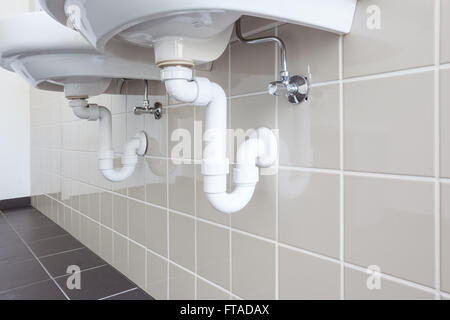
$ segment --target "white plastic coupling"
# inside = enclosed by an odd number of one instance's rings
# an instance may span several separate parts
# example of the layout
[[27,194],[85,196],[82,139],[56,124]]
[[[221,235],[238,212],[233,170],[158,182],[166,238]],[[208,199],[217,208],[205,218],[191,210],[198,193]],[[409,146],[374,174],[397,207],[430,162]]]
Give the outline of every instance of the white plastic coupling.
[[161,77],[161,81],[172,80],[191,80],[193,76],[193,72],[192,69],[182,66],[168,66],[161,69],[160,73]]

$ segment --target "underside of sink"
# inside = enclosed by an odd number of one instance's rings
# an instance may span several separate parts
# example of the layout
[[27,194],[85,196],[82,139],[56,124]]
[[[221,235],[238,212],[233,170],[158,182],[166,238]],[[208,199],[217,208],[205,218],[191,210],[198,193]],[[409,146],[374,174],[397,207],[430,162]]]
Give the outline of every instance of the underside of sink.
[[44,12],[28,13],[8,19],[0,21],[0,65],[4,68],[19,74],[34,87],[50,90],[60,91],[64,88],[67,95],[76,95],[91,96],[103,93],[110,86],[113,79],[147,79],[154,80],[159,79],[159,70],[153,62],[154,58],[147,52],[136,50],[113,56],[101,53],[94,48],[77,32],[63,26],[55,21]]
[[155,51],[155,61],[159,66],[176,64],[181,61],[188,64],[197,64],[215,60],[222,54],[231,36],[234,22],[244,15],[266,18],[325,30],[337,33],[346,33],[350,31],[357,0],[280,0],[275,3],[268,0],[191,0],[187,1],[173,0],[128,0],[125,5],[124,0],[40,0],[42,8],[63,25],[72,25],[84,35],[98,50],[114,53],[121,48],[153,47]]

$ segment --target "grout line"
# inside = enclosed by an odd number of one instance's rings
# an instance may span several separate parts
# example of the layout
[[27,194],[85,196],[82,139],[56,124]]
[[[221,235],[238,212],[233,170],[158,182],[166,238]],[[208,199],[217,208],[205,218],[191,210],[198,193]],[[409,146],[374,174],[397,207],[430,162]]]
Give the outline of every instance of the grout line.
[[79,248],[78,248],[64,251],[52,254],[41,256],[38,258],[42,259],[55,256],[64,254],[73,252],[82,250],[88,248],[84,246]]
[[[101,268],[106,266],[110,266],[113,267],[107,263],[106,263],[104,264],[103,264],[93,267],[80,270],[80,272],[78,273],[80,273],[93,270]],[[64,275],[62,275],[54,277],[56,279],[58,279],[63,278],[68,276],[68,274]]]
[[[441,276],[440,263],[441,259],[440,254],[440,196],[440,158],[440,74],[439,70],[440,56],[440,19],[441,1],[437,0],[435,2],[435,59],[434,82],[434,152],[434,160],[435,192],[435,200],[434,204],[435,208],[435,219],[434,223],[435,239],[435,287],[437,291],[440,291]],[[436,299],[440,300],[441,296],[436,294]]]
[[63,294],[67,300],[71,300],[68,296],[53,277],[40,260],[34,252],[30,247],[24,240],[20,234],[17,231],[11,224],[5,215],[1,212],[0,214],[4,217],[5,220],[12,229],[20,239],[34,257],[40,265],[50,278],[55,284]]
[[339,116],[340,130],[339,137],[340,141],[339,145],[340,151],[340,159],[339,182],[340,186],[339,191],[340,204],[339,205],[339,228],[340,242],[339,247],[340,269],[340,299],[345,301],[345,274],[344,261],[345,253],[344,255],[345,241],[345,203],[344,162],[344,124],[344,95],[343,72],[343,38],[342,34],[339,38],[339,90],[340,94],[339,101]]
[[[275,248],[275,299],[278,300],[280,299],[279,268],[280,270],[279,253],[279,170],[275,177],[275,239],[276,243]],[[279,97],[275,97],[275,128],[279,131],[279,117],[278,119],[279,111]],[[279,51],[277,46],[275,46],[275,79],[279,72]],[[275,36],[279,37],[279,30],[278,25],[275,29]]]
[[[233,288],[233,271],[232,273],[233,268],[232,261],[233,263],[232,254],[232,240],[231,221],[232,217],[230,215],[227,220],[228,224],[229,246],[229,287],[230,297],[232,296]],[[229,45],[228,48],[229,52],[228,53],[228,95],[231,95],[231,66],[232,54],[231,45]],[[227,121],[229,121],[231,128],[232,110],[232,103],[233,103],[231,99],[228,99],[228,103],[227,107],[228,113],[228,117]],[[227,179],[227,186],[229,182],[229,176]]]
[[[166,231],[167,259],[166,257],[167,265],[167,300],[170,300],[170,243],[170,216],[169,209],[170,205],[169,188],[169,160],[166,160],[166,206],[164,209],[166,213]],[[170,115],[167,111],[167,117],[166,135],[167,156],[169,153],[169,125]]]
[[138,287],[133,288],[128,290],[125,290],[125,291],[110,295],[103,298],[97,300],[104,300],[114,297],[130,292],[134,291],[138,289]]

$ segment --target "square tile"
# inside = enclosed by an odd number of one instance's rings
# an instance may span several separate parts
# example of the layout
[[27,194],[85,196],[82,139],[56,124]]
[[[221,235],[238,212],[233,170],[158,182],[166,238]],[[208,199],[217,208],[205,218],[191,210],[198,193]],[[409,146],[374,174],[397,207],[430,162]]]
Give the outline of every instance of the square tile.
[[[433,159],[434,119],[433,106],[434,84],[433,72],[422,73],[365,81],[361,81],[345,84],[345,103],[344,128],[345,148],[344,153],[346,170],[427,176],[433,176]],[[420,92],[420,95],[411,95],[411,92]]]
[[147,280],[146,291],[153,297],[158,300],[166,300],[168,291],[168,262],[165,260],[155,255],[150,252],[147,252]]
[[279,174],[279,199],[278,203],[279,217],[278,226],[279,224],[279,241],[291,245],[335,258],[339,258],[340,226],[340,179],[339,175],[304,172],[289,170],[281,170]]
[[146,160],[143,158],[139,158],[134,172],[131,177],[127,179],[128,197],[143,201],[145,201],[146,193],[146,174],[148,170]]
[[226,289],[229,289],[230,279],[230,233],[228,229],[222,228],[209,224],[197,221],[197,273],[204,278]]
[[279,291],[280,299],[285,300],[314,300],[318,299],[323,300],[336,300],[340,298],[340,267],[339,263],[326,260],[294,251],[284,248],[279,248]]
[[156,207],[147,206],[146,211],[147,219],[146,232],[147,236],[146,243],[148,249],[153,251],[167,258],[167,211]]
[[383,0],[372,1],[368,0],[360,0],[357,4],[357,8],[351,32],[344,37],[344,74],[345,78],[406,69],[434,64],[434,1],[419,0],[401,0],[397,1]]
[[277,99],[279,103],[278,114],[280,147],[280,164],[292,166],[324,168],[339,169],[339,164],[340,152],[339,148],[340,142],[340,126],[339,121],[340,117],[339,113],[340,105],[339,98],[340,94],[338,85],[327,85],[325,86],[315,87],[311,89],[310,96],[308,101],[299,105],[290,104],[286,99],[282,98]]
[[90,250],[86,248],[82,248],[82,249],[54,255],[40,259],[45,268],[48,270],[53,277],[65,276],[67,273],[68,267],[73,266],[78,266],[81,271],[92,268],[100,266],[105,264],[105,262]]
[[440,229],[441,237],[441,289],[446,292],[450,293],[450,184],[446,183],[441,183],[441,219],[440,223],[441,231]]
[[41,257],[48,255],[59,253],[66,251],[77,249],[84,247],[81,243],[70,235],[65,235],[60,237],[41,240],[30,243],[29,242],[29,246],[36,256]]
[[61,287],[69,297],[72,300],[95,300],[100,299],[134,288],[134,284],[113,268],[109,266],[102,267],[81,272],[81,290],[76,290],[78,289],[71,290],[67,288],[67,277],[63,277],[56,280]]
[[[276,80],[275,71],[275,45],[271,43],[267,43],[250,45],[239,42],[235,42],[231,44],[231,95],[233,96],[256,92],[262,92],[267,90],[267,85],[271,82]],[[274,36],[274,30],[269,31],[254,35],[254,37],[269,36]]]
[[34,259],[16,263],[1,264],[0,281],[0,292],[2,292],[23,286],[42,281],[50,279],[47,274],[35,258]]
[[261,240],[237,233],[233,232],[232,235],[232,289],[235,294],[244,299],[256,300],[267,299],[275,299],[275,245]]
[[440,130],[440,160],[441,166],[440,173],[441,177],[450,178],[450,94],[448,89],[450,85],[450,70],[440,70]]
[[169,269],[169,300],[193,300],[195,297],[195,277],[191,274],[183,270],[172,264],[170,264]]
[[381,277],[379,280],[380,285],[380,289],[373,288],[369,289],[368,283],[373,284],[375,283],[371,280],[374,275],[348,268],[345,268],[345,299],[352,300],[434,300],[434,293],[426,292],[419,289],[398,283]]
[[173,213],[170,213],[169,218],[169,228],[170,260],[194,272],[195,264],[195,221],[188,217]]
[[284,41],[288,51],[287,59],[289,71],[292,75],[302,75],[307,76],[312,83],[335,80],[339,79],[339,35],[325,31],[292,24],[285,24],[278,27],[278,36]]
[[384,273],[429,286],[434,286],[434,183],[410,181],[346,176],[345,181],[345,260],[363,267],[376,266]]

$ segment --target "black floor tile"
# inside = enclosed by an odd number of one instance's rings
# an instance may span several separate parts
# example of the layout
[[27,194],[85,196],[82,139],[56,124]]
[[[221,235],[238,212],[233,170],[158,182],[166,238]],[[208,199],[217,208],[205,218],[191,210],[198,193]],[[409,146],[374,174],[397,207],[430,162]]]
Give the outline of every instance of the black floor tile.
[[0,292],[3,292],[12,289],[27,285],[46,280],[50,279],[48,275],[37,261],[34,259],[19,263],[8,263],[0,264]]
[[82,249],[50,256],[41,259],[41,261],[45,267],[50,273],[53,277],[57,277],[62,276],[67,274],[67,267],[74,265],[78,266],[81,270],[85,270],[91,268],[101,266],[107,263],[99,257],[94,253],[86,248]]
[[37,228],[17,228],[16,230],[19,235],[23,238],[25,242],[29,243],[45,239],[50,238],[56,237],[64,235],[68,235],[68,233],[62,228],[56,224],[52,224],[50,225]]
[[[26,246],[20,241],[10,240],[9,245],[1,246],[0,249],[0,274],[2,268],[4,264],[10,264],[19,263],[28,260],[33,259],[33,256]],[[14,239],[13,234],[12,237]]]
[[63,252],[84,247],[81,243],[70,235],[66,235],[64,236],[58,237],[41,240],[30,243],[29,245],[33,252],[39,257]]
[[17,209],[5,212],[6,218],[11,225],[16,229],[20,229],[24,230],[29,229],[33,229],[47,226],[55,224],[54,222],[42,214],[34,208],[28,208],[21,211]]
[[0,300],[66,300],[65,296],[52,280],[47,281],[43,282],[24,287],[6,292],[0,295]]
[[120,273],[110,266],[105,266],[98,268],[81,272],[81,290],[68,290],[66,282],[68,277],[62,277],[57,279],[57,281],[69,297],[74,300],[96,300],[110,296],[133,288],[136,286]]
[[105,299],[106,300],[154,300],[153,298],[144,291],[140,289],[137,289],[130,291]]

